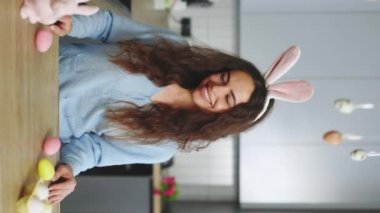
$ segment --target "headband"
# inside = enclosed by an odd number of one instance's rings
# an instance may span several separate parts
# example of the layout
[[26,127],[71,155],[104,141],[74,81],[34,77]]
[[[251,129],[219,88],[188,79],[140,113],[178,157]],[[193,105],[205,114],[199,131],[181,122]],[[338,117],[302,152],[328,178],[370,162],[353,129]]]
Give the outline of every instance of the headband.
[[297,46],[292,46],[285,51],[276,59],[265,73],[264,78],[266,81],[266,85],[268,93],[263,110],[259,114],[254,121],[255,121],[262,117],[267,110],[269,103],[271,99],[275,99],[289,102],[298,103],[304,102],[308,100],[312,97],[314,90],[312,86],[308,81],[300,80],[294,80],[278,82],[277,81],[292,68],[300,57],[300,48]]

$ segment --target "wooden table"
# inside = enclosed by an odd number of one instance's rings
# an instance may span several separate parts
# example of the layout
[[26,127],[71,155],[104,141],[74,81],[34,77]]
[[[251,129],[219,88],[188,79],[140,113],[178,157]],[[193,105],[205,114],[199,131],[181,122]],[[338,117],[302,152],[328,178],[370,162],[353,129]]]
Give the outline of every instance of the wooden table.
[[[156,190],[160,191],[161,187],[161,168],[160,164],[154,164],[153,167],[153,173],[152,177],[153,181],[153,191],[157,191]],[[162,199],[160,195],[153,193],[152,212],[155,213],[161,213],[162,211]]]
[[[37,25],[32,25],[21,19],[19,14],[19,10],[22,0],[0,0],[0,7],[0,123],[0,213],[16,213],[16,203],[24,186],[27,182],[36,180],[36,166],[41,154],[41,145],[46,135],[58,135],[58,43],[56,37],[52,47],[48,52],[43,54],[36,51],[34,44],[34,36]],[[59,207],[55,205],[54,212],[59,212]]]

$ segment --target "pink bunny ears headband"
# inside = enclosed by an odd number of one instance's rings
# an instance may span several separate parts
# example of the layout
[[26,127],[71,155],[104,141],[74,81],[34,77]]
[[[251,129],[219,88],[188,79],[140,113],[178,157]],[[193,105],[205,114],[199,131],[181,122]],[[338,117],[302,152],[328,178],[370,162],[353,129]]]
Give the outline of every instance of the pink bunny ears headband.
[[289,102],[298,103],[304,102],[308,100],[312,97],[314,90],[312,86],[309,82],[302,80],[294,80],[278,82],[277,81],[292,68],[300,57],[300,48],[297,46],[292,46],[285,51],[276,59],[265,73],[264,77],[266,81],[268,91],[268,95],[263,109],[260,113],[255,119],[255,121],[262,117],[262,116],[267,110],[269,103],[270,99],[275,99]]

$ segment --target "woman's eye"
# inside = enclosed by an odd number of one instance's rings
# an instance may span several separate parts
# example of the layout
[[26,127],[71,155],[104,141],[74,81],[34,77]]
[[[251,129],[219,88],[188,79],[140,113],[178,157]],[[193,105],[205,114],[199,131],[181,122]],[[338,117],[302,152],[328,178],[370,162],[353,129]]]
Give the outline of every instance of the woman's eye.
[[225,84],[227,84],[229,81],[229,72],[224,72],[222,73],[221,74],[221,82]]
[[220,78],[221,78],[221,82],[225,83],[225,73],[221,73]]
[[228,106],[231,107],[231,101],[230,97],[232,97],[230,95],[226,95],[225,98]]
[[227,104],[230,108],[234,107],[236,105],[236,101],[234,93],[231,91],[231,93],[226,95],[225,98],[225,100]]

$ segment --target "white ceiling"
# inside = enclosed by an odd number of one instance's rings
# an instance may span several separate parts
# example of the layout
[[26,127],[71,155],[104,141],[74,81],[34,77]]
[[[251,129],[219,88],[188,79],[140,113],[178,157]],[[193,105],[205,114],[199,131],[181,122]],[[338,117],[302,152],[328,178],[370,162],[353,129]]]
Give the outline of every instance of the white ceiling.
[[380,12],[380,0],[245,0],[241,1],[240,9],[241,13],[251,13],[292,12]]

